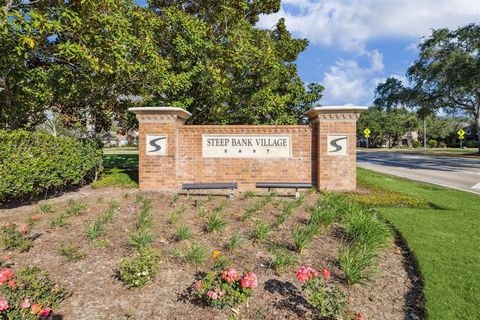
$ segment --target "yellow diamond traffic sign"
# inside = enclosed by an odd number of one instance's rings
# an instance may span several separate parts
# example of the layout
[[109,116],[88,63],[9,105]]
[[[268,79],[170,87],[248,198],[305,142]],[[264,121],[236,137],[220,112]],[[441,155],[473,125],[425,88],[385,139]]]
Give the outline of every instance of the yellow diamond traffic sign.
[[465,131],[463,129],[459,129],[457,132],[457,135],[458,133],[460,139],[463,139],[465,134]]
[[363,132],[365,137],[368,138],[369,137],[371,132],[369,128],[366,128]]

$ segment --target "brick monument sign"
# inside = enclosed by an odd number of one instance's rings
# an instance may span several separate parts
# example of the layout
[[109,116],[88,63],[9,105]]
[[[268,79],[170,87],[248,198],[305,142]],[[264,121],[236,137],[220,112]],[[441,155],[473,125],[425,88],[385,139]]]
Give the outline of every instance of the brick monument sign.
[[139,185],[141,190],[179,190],[183,183],[210,183],[237,182],[239,190],[255,189],[255,183],[260,181],[298,183],[309,183],[321,190],[354,190],[356,186],[356,122],[359,115],[367,107],[345,106],[326,106],[315,108],[305,113],[311,123],[307,125],[186,125],[184,123],[191,113],[179,108],[167,107],[142,107],[129,109],[136,114],[139,124]]

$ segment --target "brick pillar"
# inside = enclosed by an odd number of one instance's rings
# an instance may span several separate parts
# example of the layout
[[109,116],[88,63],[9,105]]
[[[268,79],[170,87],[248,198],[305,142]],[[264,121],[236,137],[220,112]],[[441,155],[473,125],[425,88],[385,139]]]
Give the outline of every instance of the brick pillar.
[[177,149],[178,131],[179,127],[183,126],[185,121],[191,114],[183,109],[171,107],[141,107],[128,109],[135,114],[139,122],[139,188],[142,190],[157,190],[176,189],[181,188],[177,178]]
[[348,191],[355,190],[356,186],[356,122],[361,112],[368,107],[348,106],[323,106],[309,110],[306,114],[309,118],[314,131],[317,135],[317,181],[316,185],[319,190],[327,190]]

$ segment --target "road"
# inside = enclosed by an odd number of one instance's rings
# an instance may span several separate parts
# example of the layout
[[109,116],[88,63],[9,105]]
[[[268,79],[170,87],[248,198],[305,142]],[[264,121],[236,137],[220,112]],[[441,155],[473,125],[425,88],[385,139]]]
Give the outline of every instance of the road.
[[406,154],[390,152],[373,152],[357,151],[357,165],[360,167],[389,174],[457,189],[480,194],[480,159],[472,159],[436,156],[412,154]]

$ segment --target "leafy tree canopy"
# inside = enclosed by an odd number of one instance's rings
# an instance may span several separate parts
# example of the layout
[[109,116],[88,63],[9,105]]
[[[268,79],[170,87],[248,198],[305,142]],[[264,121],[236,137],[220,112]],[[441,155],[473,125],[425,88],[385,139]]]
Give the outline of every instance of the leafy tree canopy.
[[132,115],[127,111],[127,107],[143,105],[167,105],[185,108],[193,114],[190,123],[269,123],[273,124],[298,123],[302,113],[320,99],[323,87],[313,83],[306,88],[298,75],[295,60],[308,44],[305,39],[293,39],[282,20],[271,30],[260,30],[254,27],[259,15],[279,11],[280,0],[256,1],[150,1],[148,7],[140,7],[131,0],[72,0],[34,1],[4,0],[0,15],[0,128],[33,128],[45,119],[45,110],[61,113],[66,123],[82,123],[91,134],[110,127],[113,119],[117,119],[123,127],[131,127],[134,123]]

